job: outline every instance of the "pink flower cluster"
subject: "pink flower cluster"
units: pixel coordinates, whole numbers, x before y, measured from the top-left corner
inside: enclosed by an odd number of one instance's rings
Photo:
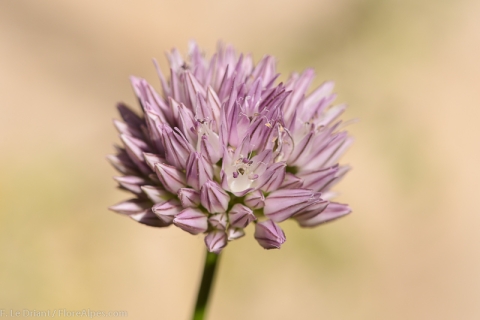
[[[187,61],[174,48],[168,55],[170,66],[170,76],[168,81],[157,66],[162,89],[161,95],[143,79],[131,77],[132,86],[143,110],[140,117],[122,102],[118,106],[122,121],[114,120],[124,147],[117,147],[117,154],[108,156],[109,161],[123,175],[115,178],[121,188],[134,194],[134,198],[115,205],[110,209],[149,226],[164,227],[172,224],[192,234],[206,233],[205,242],[210,252],[218,253],[231,241],[245,235],[244,229],[251,223],[255,224],[254,236],[260,245],[266,249],[279,248],[287,240],[278,223],[293,218],[303,227],[313,227],[348,214],[351,210],[347,205],[329,201],[334,194],[330,190],[345,174],[349,168],[338,164],[338,160],[353,140],[346,131],[342,131],[339,117],[345,109],[344,105],[331,106],[334,100],[333,83],[329,82],[306,94],[315,75],[312,70],[293,75],[284,83],[277,83],[276,63],[272,56],[266,56],[255,65],[251,55],[237,55],[233,48],[220,46],[215,54],[207,60],[196,44],[191,43]]]

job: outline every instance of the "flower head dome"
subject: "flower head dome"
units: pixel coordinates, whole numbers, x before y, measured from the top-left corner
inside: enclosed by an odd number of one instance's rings
[[[185,61],[175,48],[168,55],[170,66],[170,76],[168,81],[157,66],[162,88],[161,95],[143,79],[131,77],[132,85],[142,109],[142,115],[138,115],[123,103],[117,105],[123,121],[113,120],[124,146],[117,148],[117,154],[108,156],[109,161],[123,175],[115,178],[121,188],[132,193],[135,197],[109,208],[148,226],[165,227],[172,224],[192,234],[206,233],[205,242],[209,251],[219,253],[230,241],[244,236],[244,228],[251,223],[255,224],[255,237],[261,246],[267,249],[280,248],[286,238],[278,223],[288,219],[295,219],[301,227],[313,227],[348,214],[351,210],[347,205],[329,201],[333,194],[330,190],[345,174],[349,168],[338,164],[338,160],[353,140],[346,131],[342,131],[339,117],[345,109],[344,105],[331,106],[334,100],[333,83],[327,82],[307,95],[314,74],[312,70],[292,75],[286,83],[278,83],[274,57],[266,56],[255,65],[251,55],[237,55],[233,48],[220,46],[215,54],[208,60],[193,42]]]

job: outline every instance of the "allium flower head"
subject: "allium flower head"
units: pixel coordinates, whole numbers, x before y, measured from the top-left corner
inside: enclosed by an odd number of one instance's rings
[[[117,148],[117,154],[108,156],[109,161],[123,175],[115,178],[121,188],[133,193],[133,198],[109,208],[148,226],[165,227],[172,224],[192,234],[206,233],[205,242],[209,251],[218,253],[232,240],[240,238],[245,234],[244,229],[251,223],[255,224],[255,237],[261,246],[267,249],[278,248],[286,241],[285,235],[278,223],[288,219],[295,219],[301,227],[313,227],[346,215],[351,211],[347,205],[329,201],[333,194],[330,190],[350,169],[346,166],[339,166],[337,162],[352,141],[338,119],[345,109],[344,105],[331,106],[334,100],[333,83],[327,82],[307,94],[315,73],[311,70],[292,75],[285,83],[278,83],[275,59],[267,55],[255,65],[251,55],[237,55],[233,47],[220,45],[214,56],[207,60],[196,44],[192,43],[186,61],[175,48],[167,54],[170,65],[169,81],[156,66],[162,89],[162,95],[143,79],[131,76],[131,83],[142,108],[142,115],[138,115],[123,103],[117,104],[122,120],[113,120],[124,146]]]

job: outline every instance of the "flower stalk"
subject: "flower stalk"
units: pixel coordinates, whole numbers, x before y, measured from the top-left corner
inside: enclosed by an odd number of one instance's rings
[[[201,284],[198,292],[197,299],[192,319],[195,320],[201,320],[205,319],[206,310],[208,305],[208,303],[217,265],[219,260],[219,254],[212,253],[207,250]]]

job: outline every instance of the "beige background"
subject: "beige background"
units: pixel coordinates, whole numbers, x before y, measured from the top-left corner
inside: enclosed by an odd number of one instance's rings
[[[283,224],[288,240],[280,251],[263,251],[254,240],[250,228],[246,238],[230,244],[223,255],[210,311],[210,319],[480,319],[480,300],[479,163],[480,105],[480,2],[475,0],[447,1],[424,0],[256,1],[121,1],[117,0],[49,1],[0,0],[0,309],[127,310],[131,319],[188,319],[199,280],[204,251],[203,238],[191,236],[176,228],[158,229],[145,227],[107,211],[106,207],[128,196],[115,189],[114,172],[104,158],[119,141],[110,119],[118,117],[114,107],[118,100],[136,104],[127,76],[132,74],[144,77],[158,86],[151,58],[156,57],[165,69],[164,51],[176,46],[185,53],[188,39],[195,39],[211,55],[218,38],[235,45],[240,51],[253,52],[257,60],[265,53],[276,55],[283,74],[313,66],[318,72],[317,85],[330,78],[336,81],[339,100],[350,105],[346,118],[360,118],[360,122],[349,127],[357,142],[342,160],[355,168],[336,189],[342,193],[341,200],[350,203],[354,211],[349,217],[317,229],[303,230],[291,221]]]

